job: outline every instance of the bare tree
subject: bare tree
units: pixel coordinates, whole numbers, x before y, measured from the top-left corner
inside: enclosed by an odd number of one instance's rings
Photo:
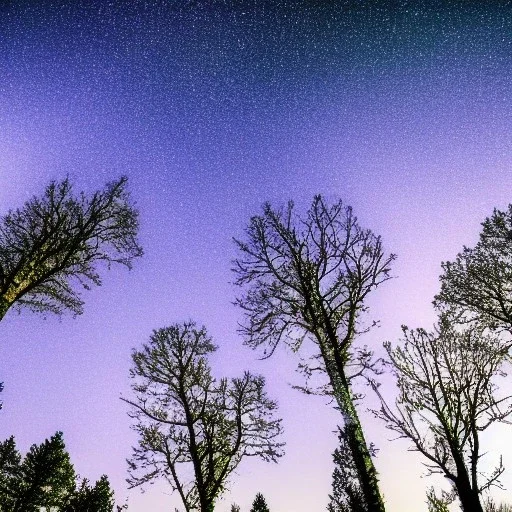
[[[441,278],[441,292],[436,296],[435,303],[441,310],[449,310],[460,320],[469,321],[478,320],[494,328],[504,328],[512,331],[512,204],[506,211],[494,210],[493,214],[482,223],[483,228],[477,244],[472,248],[464,247],[453,262],[442,263],[443,271]]]
[[[97,268],[98,264],[104,262],[108,267],[115,262],[130,267],[133,259],[142,255],[142,250],[136,239],[138,228],[138,214],[130,202],[126,187],[127,178],[123,177],[109,184],[102,190],[88,196],[83,193],[78,196],[73,195],[70,181],[52,182],[46,189],[43,197],[34,197],[21,208],[7,213],[0,221],[0,321],[12,306],[25,307],[37,312],[50,312],[60,314],[67,309],[78,315],[82,312],[83,302],[74,284],[86,289],[93,285],[101,285],[101,280]]]
[[[429,333],[422,329],[410,330],[404,326],[403,346],[392,348],[388,342],[386,346],[392,370],[397,379],[398,393],[395,410],[388,406],[376,386],[373,386],[381,399],[382,408],[375,414],[387,422],[387,427],[413,442],[413,450],[419,451],[428,461],[426,465],[430,473],[441,473],[453,484],[464,512],[483,512],[479,495],[493,485],[501,485],[499,479],[504,470],[501,460],[495,470],[486,477],[479,471],[478,463],[483,455],[479,435],[496,421],[505,421],[512,412],[512,396],[498,397],[497,377],[504,376],[503,370],[509,348],[499,337],[485,333],[483,328],[477,324],[468,326],[463,330],[458,330],[443,319],[435,332]]]
[[[235,261],[236,284],[244,288],[246,292],[236,300],[245,313],[245,322],[241,330],[248,345],[254,348],[265,346],[264,357],[270,357],[279,344],[286,343],[294,350],[299,350],[306,338],[315,349],[313,368],[327,375],[330,389],[344,417],[344,427],[369,512],[384,512],[384,504],[379,490],[377,474],[361,426],[350,385],[348,366],[353,358],[352,345],[357,335],[366,328],[360,322],[362,313],[367,310],[366,300],[370,292],[389,279],[390,265],[395,256],[385,256],[380,237],[361,227],[349,207],[345,207],[340,201],[329,207],[321,196],[316,196],[306,216],[302,218],[295,211],[293,201],[283,210],[274,210],[268,203],[264,205],[263,215],[251,217],[245,241],[235,240],[241,256]]]
[[[206,358],[217,349],[203,327],[198,330],[193,322],[154,331],[148,344],[133,353],[133,366],[131,373],[135,398],[131,400],[123,399],[132,406],[130,415],[135,421],[134,429],[139,433],[139,442],[129,463],[131,487],[141,485],[158,477],[164,477],[179,494],[186,511],[212,512],[215,501],[224,490],[228,478],[244,457],[257,456],[266,461],[276,461],[282,454],[282,444],[276,440],[281,433],[280,420],[274,418],[276,403],[269,399],[264,390],[264,378],[246,373],[240,378],[216,381],[211,374]]]

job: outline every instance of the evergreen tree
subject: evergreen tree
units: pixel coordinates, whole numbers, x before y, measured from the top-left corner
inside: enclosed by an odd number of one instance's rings
[[[0,444],[0,512],[39,512],[42,506],[49,510],[54,506],[61,512],[115,512],[114,493],[105,474],[92,487],[87,479],[83,479],[77,490],[75,480],[75,472],[64,444],[62,433],[58,432],[40,445],[33,445],[23,460],[17,449],[13,436]],[[127,505],[117,507],[117,512],[127,509]]]
[[[358,473],[353,460],[351,450],[348,444],[351,438],[346,431],[347,425],[345,429],[339,428],[338,434],[339,446],[334,452],[333,457],[335,468],[333,472],[332,491],[332,495],[329,496],[330,502],[327,508],[329,512],[367,512],[368,508],[358,479]]]
[[[103,475],[92,488],[87,479],[83,479],[80,487],[73,496],[68,506],[62,512],[114,512],[114,493],[110,486],[107,475]]]
[[[21,456],[16,447],[15,441],[13,435],[10,438],[0,444],[0,511],[9,511],[14,509],[16,497],[19,490],[21,471]]]
[[[19,495],[12,512],[39,512],[40,507],[57,507],[61,510],[67,506],[75,490],[75,472],[64,444],[62,432],[58,432],[40,445],[33,445],[26,456],[21,465],[21,483]]]
[[[269,512],[269,509],[267,505],[264,497],[261,493],[257,493],[252,505],[251,512]]]

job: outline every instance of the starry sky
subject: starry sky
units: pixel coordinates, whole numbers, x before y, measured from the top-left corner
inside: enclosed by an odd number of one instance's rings
[[[93,479],[108,473],[120,503],[128,498],[131,512],[164,512],[180,504],[164,484],[127,491],[125,463],[135,440],[121,395],[129,395],[130,352],[147,340],[152,329],[191,319],[206,325],[220,348],[212,360],[215,375],[235,376],[246,369],[266,375],[269,394],[279,401],[287,445],[285,457],[276,466],[253,460],[242,463],[217,511],[227,512],[233,500],[247,511],[257,491],[264,494],[273,512],[325,510],[330,489],[337,414],[323,398],[303,396],[289,386],[302,382],[294,370],[298,358],[284,349],[265,362],[243,344],[236,330],[242,314],[235,309],[230,261],[237,255],[231,237],[240,237],[251,215],[258,214],[264,200],[279,206],[291,198],[303,209],[317,192],[352,205],[362,224],[382,235],[386,249],[398,255],[393,276],[371,299],[372,315],[381,325],[361,339],[379,351],[384,340],[398,341],[402,324],[428,327],[436,320],[430,302],[437,291],[441,260],[452,259],[464,244],[474,244],[484,217],[512,201],[512,4],[508,1],[406,1],[207,0],[57,1],[0,0],[0,214],[23,204],[52,180],[70,176],[77,190],[93,191],[124,173],[141,216],[141,241],[146,251],[131,273],[119,268],[105,274],[102,287],[87,293],[83,316],[44,319],[34,314],[9,312],[0,328],[0,376],[5,383],[0,438],[14,434],[23,452],[61,429],[78,474]],[[381,449],[376,461],[389,511],[425,511],[425,487],[444,482],[426,477],[420,459],[365,411],[374,401],[369,395],[360,410],[367,435]],[[481,464],[489,469],[503,452],[508,493],[512,492],[512,450],[505,441],[510,432],[500,426],[485,441],[490,453]],[[384,389],[393,397],[392,383],[384,379]]]

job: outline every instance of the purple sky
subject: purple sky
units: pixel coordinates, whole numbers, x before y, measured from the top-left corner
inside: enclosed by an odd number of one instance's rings
[[[129,187],[141,213],[141,238],[146,254],[129,273],[120,268],[104,275],[104,287],[88,292],[83,316],[57,318],[9,312],[1,324],[0,377],[5,383],[0,438],[14,434],[22,450],[62,430],[77,472],[91,479],[107,473],[121,502],[128,495],[131,512],[165,512],[180,504],[165,485],[154,485],[144,494],[126,490],[126,463],[135,440],[120,393],[128,394],[131,349],[144,343],[153,329],[192,318],[205,324],[220,347],[212,363],[217,374],[234,376],[247,369],[266,375],[270,395],[279,400],[288,452],[277,466],[257,461],[243,462],[218,510],[226,512],[234,500],[247,512],[256,492],[262,491],[273,512],[307,512],[325,510],[330,489],[337,414],[322,398],[306,397],[289,388],[302,380],[293,372],[297,357],[282,350],[272,360],[257,361],[257,354],[244,347],[235,331],[241,315],[231,304],[235,295],[229,268],[236,251],[230,238],[240,237],[250,216],[259,212],[264,200],[280,205],[291,198],[305,207],[316,192],[351,203],[362,224],[381,234],[388,250],[398,254],[393,279],[372,296],[372,316],[382,322],[364,341],[380,350],[383,340],[398,340],[401,324],[428,327],[435,320],[430,303],[437,290],[441,263],[475,240],[485,216],[511,202],[512,178],[512,8],[510,2],[470,2],[374,1],[326,2],[322,8],[305,1],[59,1],[0,1],[0,214],[23,203],[52,180],[70,176],[78,189],[93,190],[124,173],[129,176]],[[420,459],[407,451],[407,442],[389,442],[390,434],[361,409],[365,430],[381,450],[376,461],[389,511],[426,510],[424,489],[439,481],[424,478]],[[507,429],[497,429],[486,442],[490,453],[483,462],[494,463],[503,452],[509,497],[512,490],[512,450]]]

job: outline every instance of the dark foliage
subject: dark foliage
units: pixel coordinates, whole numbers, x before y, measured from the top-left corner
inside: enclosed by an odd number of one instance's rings
[[[282,444],[275,440],[281,433],[280,420],[273,418],[277,405],[266,396],[263,377],[254,376],[247,372],[241,378],[216,380],[212,377],[207,358],[216,348],[204,328],[198,329],[190,322],[154,331],[148,344],[133,353],[132,386],[136,398],[124,401],[132,405],[131,417],[136,420],[134,428],[139,433],[139,443],[129,464],[131,477],[128,482],[133,486],[140,485],[159,477],[165,478],[180,496],[187,511],[211,512],[218,497],[225,489],[228,478],[244,457],[257,456],[267,461],[276,461],[282,454]]]
[[[75,490],[75,473],[64,444],[62,433],[58,432],[53,436],[41,444],[32,446],[21,464],[21,477],[18,494],[12,512],[39,512],[41,506],[65,508]]]
[[[103,263],[108,267],[115,262],[130,267],[133,259],[142,255],[142,250],[136,240],[138,228],[138,214],[130,202],[126,187],[125,177],[110,183],[102,190],[88,196],[83,193],[77,196],[73,196],[71,183],[66,179],[60,183],[52,182],[46,189],[43,197],[34,197],[20,209],[8,212],[0,221],[0,320],[11,307],[28,308],[37,312],[50,312],[60,314],[67,310],[75,314],[82,313],[83,302],[77,288],[88,288],[101,283],[98,267]]]
[[[476,246],[472,248],[464,247],[453,262],[442,263],[443,271],[441,278],[441,292],[436,296],[435,303],[440,309],[450,312],[460,320],[469,321],[476,319],[493,328],[504,328],[510,330],[512,326],[512,204],[506,211],[494,210],[493,214],[482,223],[483,228]]]
[[[339,427],[338,432],[339,447],[334,452],[333,457],[335,468],[333,472],[332,493],[329,497],[330,502],[327,508],[329,512],[367,512],[368,508],[360,485],[358,473],[352,457],[352,451],[349,445],[350,440],[353,436],[348,435],[345,429]]]
[[[113,492],[106,476],[102,476],[94,487],[90,487],[87,480],[83,480],[81,486],[77,489],[74,469],[71,463],[63,441],[62,432],[58,432],[53,436],[39,445],[33,445],[23,460],[16,448],[14,436],[0,444],[0,510],[7,512],[39,512],[42,507],[50,508],[55,507],[62,512],[114,512]]]
[[[263,494],[259,493],[257,493],[253,502],[250,512],[270,512]]]
[[[110,486],[107,476],[103,475],[95,484],[94,486],[90,486],[87,479],[83,479],[80,486],[73,495],[68,506],[64,508],[62,512],[113,512],[115,503],[114,498],[114,493]]]
[[[15,510],[16,499],[21,490],[21,455],[17,450],[15,441],[13,435],[10,438],[0,444],[0,510],[5,511]]]

